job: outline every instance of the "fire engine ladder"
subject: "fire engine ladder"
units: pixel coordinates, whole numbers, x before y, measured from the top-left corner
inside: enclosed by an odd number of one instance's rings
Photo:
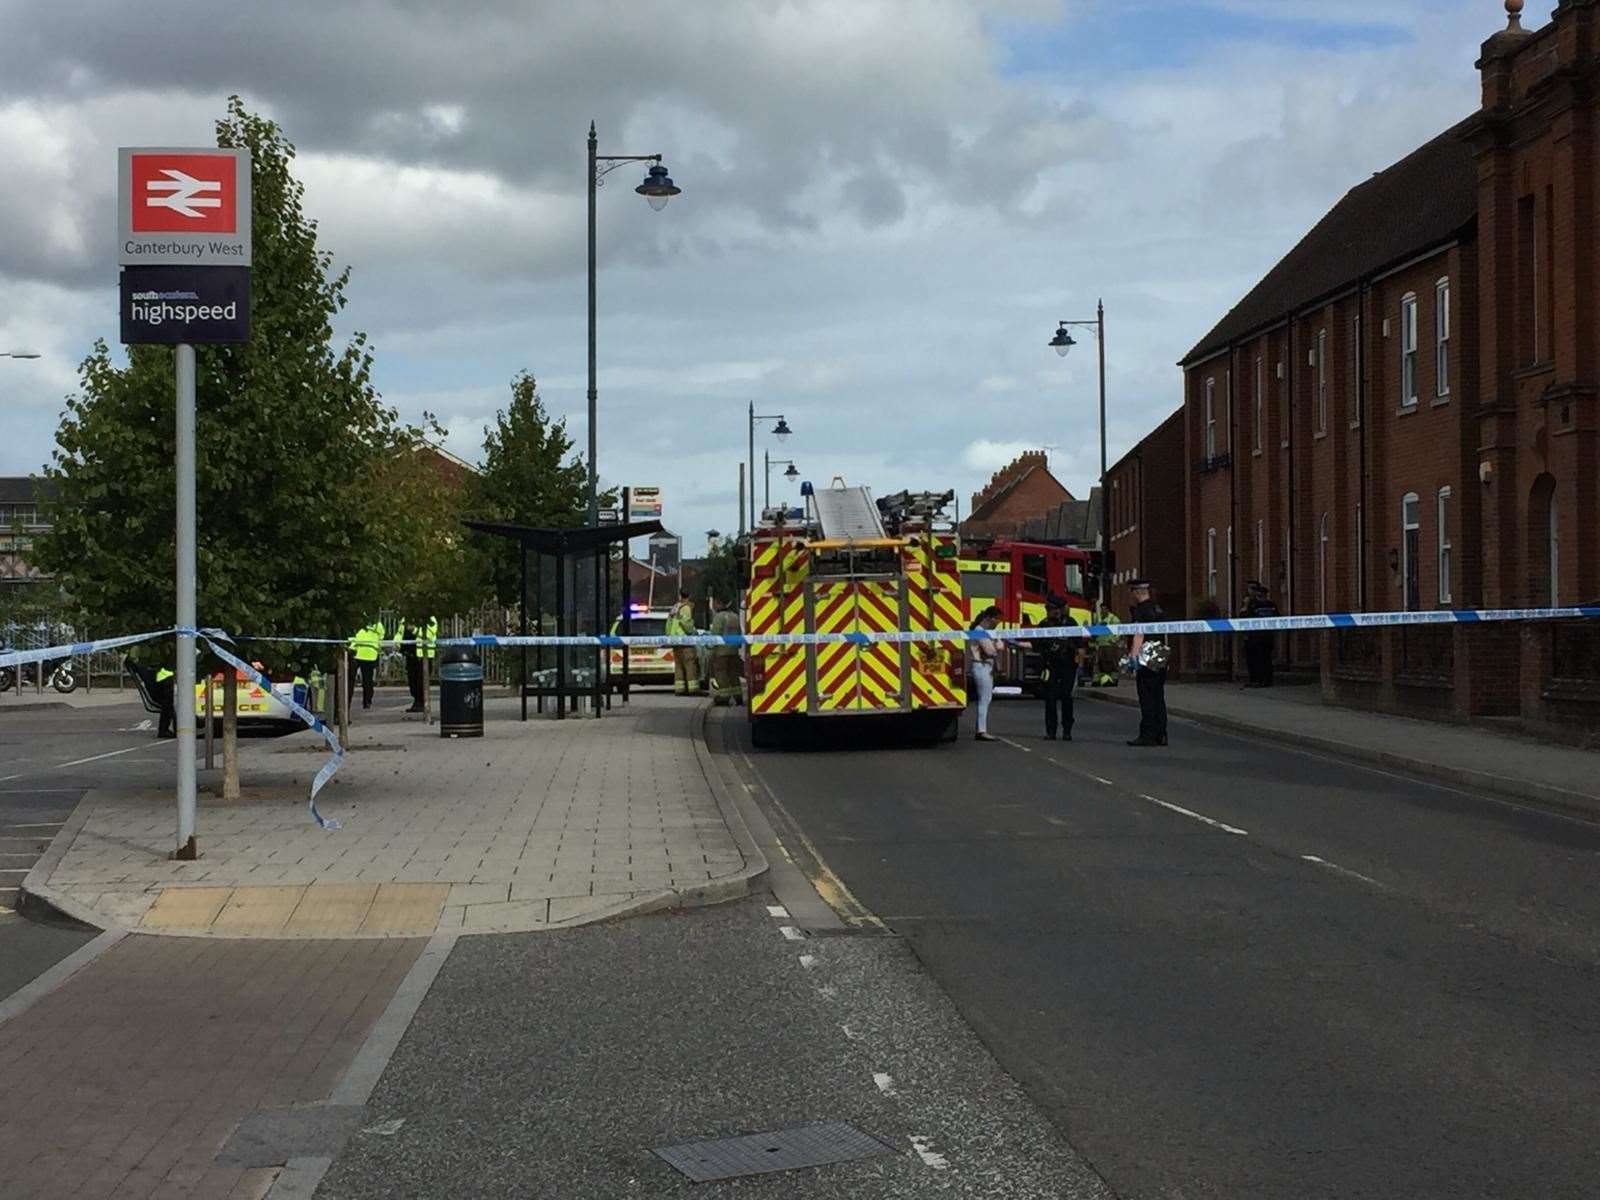
[[[823,541],[859,541],[884,539],[886,535],[880,514],[869,488],[862,486],[835,486],[815,491],[812,498]]]

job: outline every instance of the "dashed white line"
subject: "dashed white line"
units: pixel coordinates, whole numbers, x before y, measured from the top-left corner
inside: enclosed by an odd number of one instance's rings
[[[805,935],[799,928],[791,926],[781,926],[780,931],[787,940],[794,941],[798,941],[805,940]]]
[[[787,918],[789,915],[788,911],[783,905],[769,905],[767,908],[768,915],[775,918]]]
[[[932,1139],[922,1135],[910,1135],[909,1139],[914,1150],[925,1165],[933,1169],[940,1170],[948,1169],[949,1164],[946,1157],[932,1149]]]
[[[1106,786],[1115,786],[1111,780],[1092,774],[1086,773],[1088,777],[1096,782]]]
[[[139,745],[41,768],[39,770],[22,772],[0,778],[0,783],[33,775],[44,773],[45,771],[63,769],[98,761],[108,758],[154,748],[143,743]]]
[[[897,1094],[892,1077],[886,1073],[878,1072],[873,1075],[874,1083],[882,1094],[893,1097]]]
[[[1328,861],[1314,855],[1302,855],[1301,857],[1304,861],[1318,865],[1340,874],[1351,877],[1381,889],[1385,886],[1379,881],[1353,870]]]
[[[1025,753],[1033,753],[1031,749],[1007,737],[1001,736],[997,739],[1005,744]]]
[[[1231,834],[1239,836],[1249,836],[1247,830],[1229,825],[1183,807],[1143,793],[1142,798],[1167,809]]]

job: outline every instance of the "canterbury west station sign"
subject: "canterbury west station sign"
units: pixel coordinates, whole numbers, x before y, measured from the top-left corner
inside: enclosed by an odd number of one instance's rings
[[[251,164],[248,150],[205,148],[122,148],[119,152],[119,237],[121,341],[125,343],[206,343],[247,341],[249,336],[251,240]]]

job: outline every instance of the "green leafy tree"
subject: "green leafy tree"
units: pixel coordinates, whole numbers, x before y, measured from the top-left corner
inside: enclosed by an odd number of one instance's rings
[[[248,147],[252,153],[253,329],[248,343],[197,348],[197,603],[200,622],[240,633],[344,633],[388,599],[395,573],[393,542],[404,531],[391,498],[375,486],[383,467],[417,438],[380,400],[370,381],[372,358],[363,333],[336,347],[331,322],[345,306],[348,269],[336,272],[302,206],[303,187],[290,172],[295,150],[275,123],[250,113],[236,96],[216,129],[219,147]],[[53,463],[44,473],[56,487],[53,527],[36,552],[102,634],[160,627],[172,622],[175,523],[173,350],[159,345],[130,346],[125,364],[99,341],[80,368],[81,392],[65,402]]]
[[[586,518],[587,474],[583,459],[572,455],[573,443],[567,432],[565,418],[553,420],[545,409],[533,376],[524,370],[512,379],[509,407],[496,412],[494,427],[485,429],[483,462],[475,493],[475,513],[482,519],[549,528],[566,528],[582,525]],[[520,584],[520,559],[517,545],[506,539],[475,535],[474,542],[486,558],[494,592],[504,605],[517,604]]]

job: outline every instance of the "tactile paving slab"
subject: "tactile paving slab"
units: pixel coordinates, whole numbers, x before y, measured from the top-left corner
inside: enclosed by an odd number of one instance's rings
[[[830,1122],[761,1134],[707,1140],[654,1149],[655,1154],[697,1183],[825,1165],[895,1153],[892,1148],[846,1122]]]

